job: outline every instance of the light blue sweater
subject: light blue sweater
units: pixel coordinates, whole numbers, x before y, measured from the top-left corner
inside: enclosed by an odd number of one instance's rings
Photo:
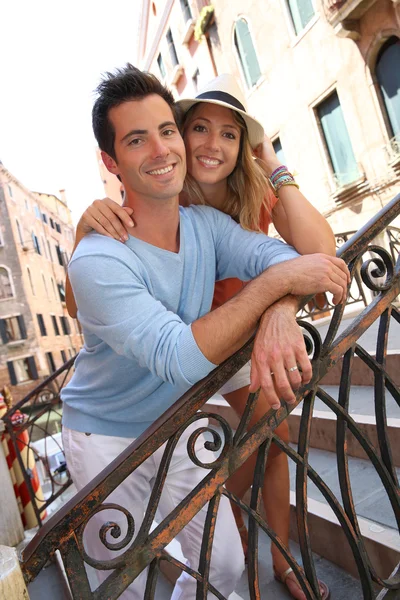
[[[180,253],[169,252],[132,237],[124,244],[95,233],[86,236],[80,243],[69,265],[69,274],[78,308],[78,315],[84,334],[85,343],[76,361],[76,370],[61,395],[64,403],[63,422],[67,427],[80,431],[125,437],[137,437],[192,385],[207,375],[215,366],[200,351],[192,334],[191,323],[209,312],[213,297],[215,281],[233,277],[246,281],[255,277],[272,265],[299,256],[293,248],[264,235],[245,231],[225,214],[209,207],[193,206],[180,209]]]

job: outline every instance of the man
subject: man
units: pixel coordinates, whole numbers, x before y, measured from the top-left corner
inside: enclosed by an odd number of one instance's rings
[[[67,462],[76,486],[80,489],[117,456],[191,386],[243,345],[252,333],[266,309],[285,296],[331,291],[339,302],[346,290],[348,275],[343,261],[320,255],[301,257],[290,247],[261,234],[248,233],[224,214],[204,205],[179,209],[178,197],[186,173],[185,150],[175,119],[173,97],[154,77],[129,66],[114,75],[108,75],[99,87],[99,96],[93,108],[93,127],[106,168],[121,178],[126,194],[125,204],[134,209],[137,223],[125,245],[93,233],[80,243],[70,263],[69,273],[85,338],[85,345],[76,362],[76,372],[64,391],[63,436]],[[255,388],[260,384],[272,402],[278,400],[277,392],[290,402],[294,399],[292,387],[300,384],[300,375],[294,371],[288,372],[283,356],[269,356],[270,325],[280,318],[289,333],[294,331],[294,301],[289,298],[271,309],[263,319],[256,339],[252,383]],[[228,501],[223,497],[219,506],[209,580],[226,598],[233,591],[243,569],[243,558],[240,541]],[[186,444],[193,426],[181,438],[175,451],[159,506],[159,513],[162,519],[204,478],[205,472],[194,465],[187,456]],[[137,531],[162,455],[161,448],[138,469],[110,496],[110,500],[125,507],[133,514]],[[189,565],[197,570],[205,512],[204,508],[178,536]],[[210,313],[215,280],[230,277],[252,281],[232,300]],[[293,359],[301,368],[306,382],[311,374],[309,361],[296,329],[294,342],[288,340]],[[184,573],[175,586],[172,599],[191,600],[195,597],[196,581]],[[140,576],[121,597],[142,600],[145,581]],[[86,541],[89,552],[98,558],[98,543],[94,532]],[[275,387],[271,383],[271,369],[276,375]]]

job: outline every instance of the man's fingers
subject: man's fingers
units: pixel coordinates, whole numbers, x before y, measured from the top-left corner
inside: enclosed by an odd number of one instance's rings
[[[288,377],[288,373],[285,368],[283,361],[279,361],[279,363],[274,364],[273,369],[274,367],[274,385],[277,396],[289,403],[293,403],[295,400],[295,396],[290,382]]]
[[[302,383],[305,384],[309,383],[312,377],[312,367],[311,362],[307,354],[305,348],[304,351],[299,353],[297,359],[297,363],[301,371]]]

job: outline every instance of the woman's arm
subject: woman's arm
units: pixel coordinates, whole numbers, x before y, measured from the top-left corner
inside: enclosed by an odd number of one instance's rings
[[[336,256],[336,246],[333,232],[327,221],[294,185],[281,186],[278,193],[279,198],[272,211],[272,220],[275,227],[282,238],[302,255],[316,253],[321,253]],[[256,155],[261,159],[263,167],[269,177],[281,163],[275,153],[271,141],[266,137],[263,144],[257,148]]]
[[[80,241],[84,238],[87,233],[94,231],[122,242],[125,242],[128,238],[126,227],[133,227],[134,223],[131,217],[133,209],[129,207],[122,207],[117,203],[109,198],[101,200],[95,200],[84,212],[77,225],[75,241],[72,253],[73,254]],[[66,283],[66,302],[68,313],[72,318],[76,318],[77,314],[77,307],[68,274],[67,272]]]

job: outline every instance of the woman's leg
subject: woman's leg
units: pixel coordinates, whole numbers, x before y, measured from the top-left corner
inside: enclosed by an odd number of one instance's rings
[[[272,443],[268,454],[262,490],[262,496],[268,524],[288,548],[289,542],[290,508],[290,486],[288,460],[287,455]],[[257,455],[256,451],[230,478],[226,483],[227,488],[241,499],[252,484]],[[223,394],[225,399],[241,418],[245,409],[249,392],[247,386],[231,392]],[[289,567],[289,565],[276,546],[271,541],[271,548],[274,570],[279,579]],[[270,407],[261,391],[260,393],[248,429],[257,423],[268,411]],[[291,572],[285,580],[285,584],[292,596],[297,600],[307,600],[301,589],[293,572]],[[239,511],[234,509],[234,514],[241,536],[243,547],[245,551],[248,543],[242,516]],[[275,433],[285,442],[289,442],[289,431],[287,419],[275,429]]]

